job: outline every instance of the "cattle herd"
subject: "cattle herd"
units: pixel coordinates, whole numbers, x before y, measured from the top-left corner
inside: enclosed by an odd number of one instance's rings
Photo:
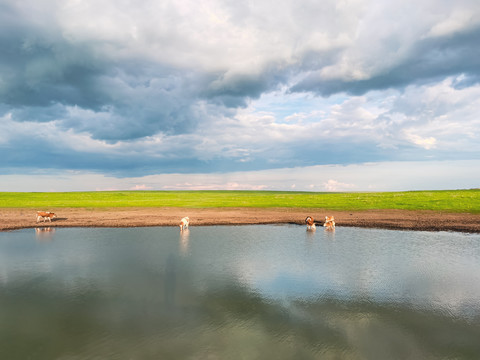
[[[37,223],[42,220],[44,222],[48,220],[50,222],[57,217],[55,213],[47,211],[36,211],[36,219]],[[323,225],[327,230],[335,230],[335,222],[333,216],[326,216],[325,221]],[[316,226],[313,217],[309,216],[304,220],[307,225],[307,230],[315,230]],[[185,217],[181,219],[179,226],[181,231],[188,229],[189,225],[189,217]]]

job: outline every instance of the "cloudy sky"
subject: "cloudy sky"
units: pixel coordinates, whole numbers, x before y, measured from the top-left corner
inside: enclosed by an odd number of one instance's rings
[[[400,2],[385,0],[287,0],[283,1],[185,0],[22,0],[0,0],[0,191],[53,191],[130,189],[244,189],[338,191],[447,189],[480,187],[480,2],[476,0],[407,0]]]

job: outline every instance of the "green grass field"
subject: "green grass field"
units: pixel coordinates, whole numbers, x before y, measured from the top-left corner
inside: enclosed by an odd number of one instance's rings
[[[464,190],[426,191],[359,193],[327,193],[303,192],[249,191],[128,191],[43,193],[5,192],[0,192],[0,208],[26,208],[47,209],[67,207],[96,208],[119,207],[177,207],[198,208],[221,207],[256,207],[263,208],[280,207],[303,208],[321,208],[335,210],[398,209],[480,213],[480,189]]]

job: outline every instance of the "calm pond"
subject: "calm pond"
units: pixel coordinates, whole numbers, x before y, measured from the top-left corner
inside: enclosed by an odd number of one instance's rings
[[[480,235],[440,232],[397,231],[338,227],[334,233],[320,228],[315,232],[306,232],[305,227],[293,225],[255,225],[251,226],[216,226],[194,227],[182,233],[175,227],[113,229],[109,228],[76,228],[39,231],[32,229],[0,233],[0,359],[12,360],[41,359],[314,359],[480,359]]]

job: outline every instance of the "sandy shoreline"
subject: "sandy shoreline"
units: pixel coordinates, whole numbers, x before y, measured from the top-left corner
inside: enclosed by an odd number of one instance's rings
[[[120,208],[94,209],[74,208],[40,209],[54,212],[59,216],[50,223],[36,222],[35,209],[17,208],[1,208],[0,213],[0,231],[48,226],[57,227],[132,227],[155,226],[177,226],[182,217],[189,216],[191,227],[206,225],[280,224],[295,224],[304,225],[304,219],[308,216],[313,216],[318,226],[322,224],[326,215],[334,215],[338,227],[353,227],[437,231],[454,231],[480,233],[480,214],[450,213],[427,211],[384,210],[354,211],[335,211],[320,209],[274,208],[263,209],[255,208],[207,208],[201,209],[179,208]]]

